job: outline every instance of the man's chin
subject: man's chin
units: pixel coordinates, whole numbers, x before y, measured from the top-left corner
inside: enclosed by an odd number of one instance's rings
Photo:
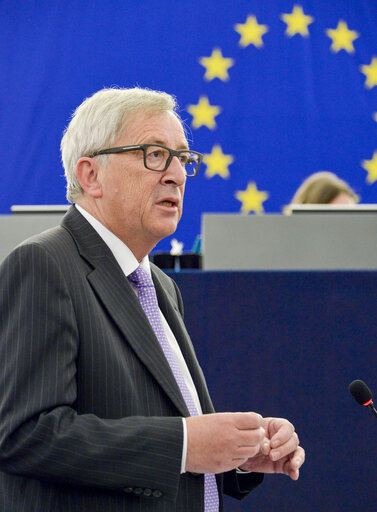
[[[155,227],[153,231],[155,238],[159,241],[170,236],[175,233],[176,230],[178,225],[178,222],[172,222],[168,223],[164,222],[166,223],[161,223],[161,225]]]

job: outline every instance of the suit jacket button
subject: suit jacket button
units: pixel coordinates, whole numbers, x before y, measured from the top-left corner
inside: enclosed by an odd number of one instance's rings
[[[132,493],[133,491],[133,487],[127,487],[123,489],[124,491],[124,492],[128,493]]]
[[[133,492],[134,494],[139,495],[143,493],[143,489],[142,488],[138,488],[138,487],[134,489]]]
[[[147,496],[145,497],[151,496],[152,492],[152,490],[147,488],[145,490],[144,488],[143,495],[145,496]]]
[[[152,493],[153,497],[154,497],[158,498],[162,496],[162,492],[159,490],[154,490]]]

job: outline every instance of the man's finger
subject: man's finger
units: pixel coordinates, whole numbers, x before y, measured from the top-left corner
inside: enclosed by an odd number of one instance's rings
[[[271,439],[271,444],[272,448],[276,448],[280,446],[286,442],[291,438],[295,431],[294,426],[289,422],[285,420],[273,420],[271,425],[269,425],[270,429],[272,428],[275,432]]]
[[[261,415],[257,413],[250,412],[248,413],[232,413],[236,427],[240,430],[244,430],[255,429],[262,427],[263,419]]]

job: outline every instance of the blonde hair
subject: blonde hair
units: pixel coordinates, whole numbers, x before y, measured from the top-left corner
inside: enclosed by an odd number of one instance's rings
[[[85,99],[72,115],[71,120],[65,130],[61,142],[61,154],[67,185],[67,200],[73,203],[82,195],[83,191],[76,175],[76,164],[81,157],[88,156],[94,152],[111,146],[124,132],[128,124],[136,114],[141,112],[153,114],[168,111],[173,113],[181,121],[177,111],[177,104],[174,97],[164,92],[136,87],[134,88],[105,88]],[[108,155],[99,156],[102,165],[106,165]]]
[[[329,204],[342,192],[347,194],[357,202],[359,201],[359,197],[348,184],[333,173],[326,171],[320,171],[309,176],[300,186],[293,197],[290,204]]]

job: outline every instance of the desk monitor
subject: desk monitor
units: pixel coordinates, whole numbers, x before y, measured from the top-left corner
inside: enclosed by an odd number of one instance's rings
[[[356,270],[377,270],[377,211],[359,214],[360,212],[335,213],[324,212],[320,214],[311,212],[289,216],[277,214],[255,215],[225,214],[203,214],[202,219],[203,270]]]
[[[302,214],[325,213],[329,214],[338,213],[346,214],[349,213],[354,214],[373,213],[377,213],[377,204],[355,204],[351,205],[333,204],[293,204],[285,206],[284,212],[289,215],[298,214]]]
[[[67,211],[70,205],[13,205],[10,207],[12,214],[27,214],[64,213]]]
[[[0,237],[1,241],[0,248],[0,263],[8,255],[11,250],[23,241],[28,238],[52,227],[59,225],[65,212],[66,212],[70,205],[12,205],[10,215],[0,215]]]

